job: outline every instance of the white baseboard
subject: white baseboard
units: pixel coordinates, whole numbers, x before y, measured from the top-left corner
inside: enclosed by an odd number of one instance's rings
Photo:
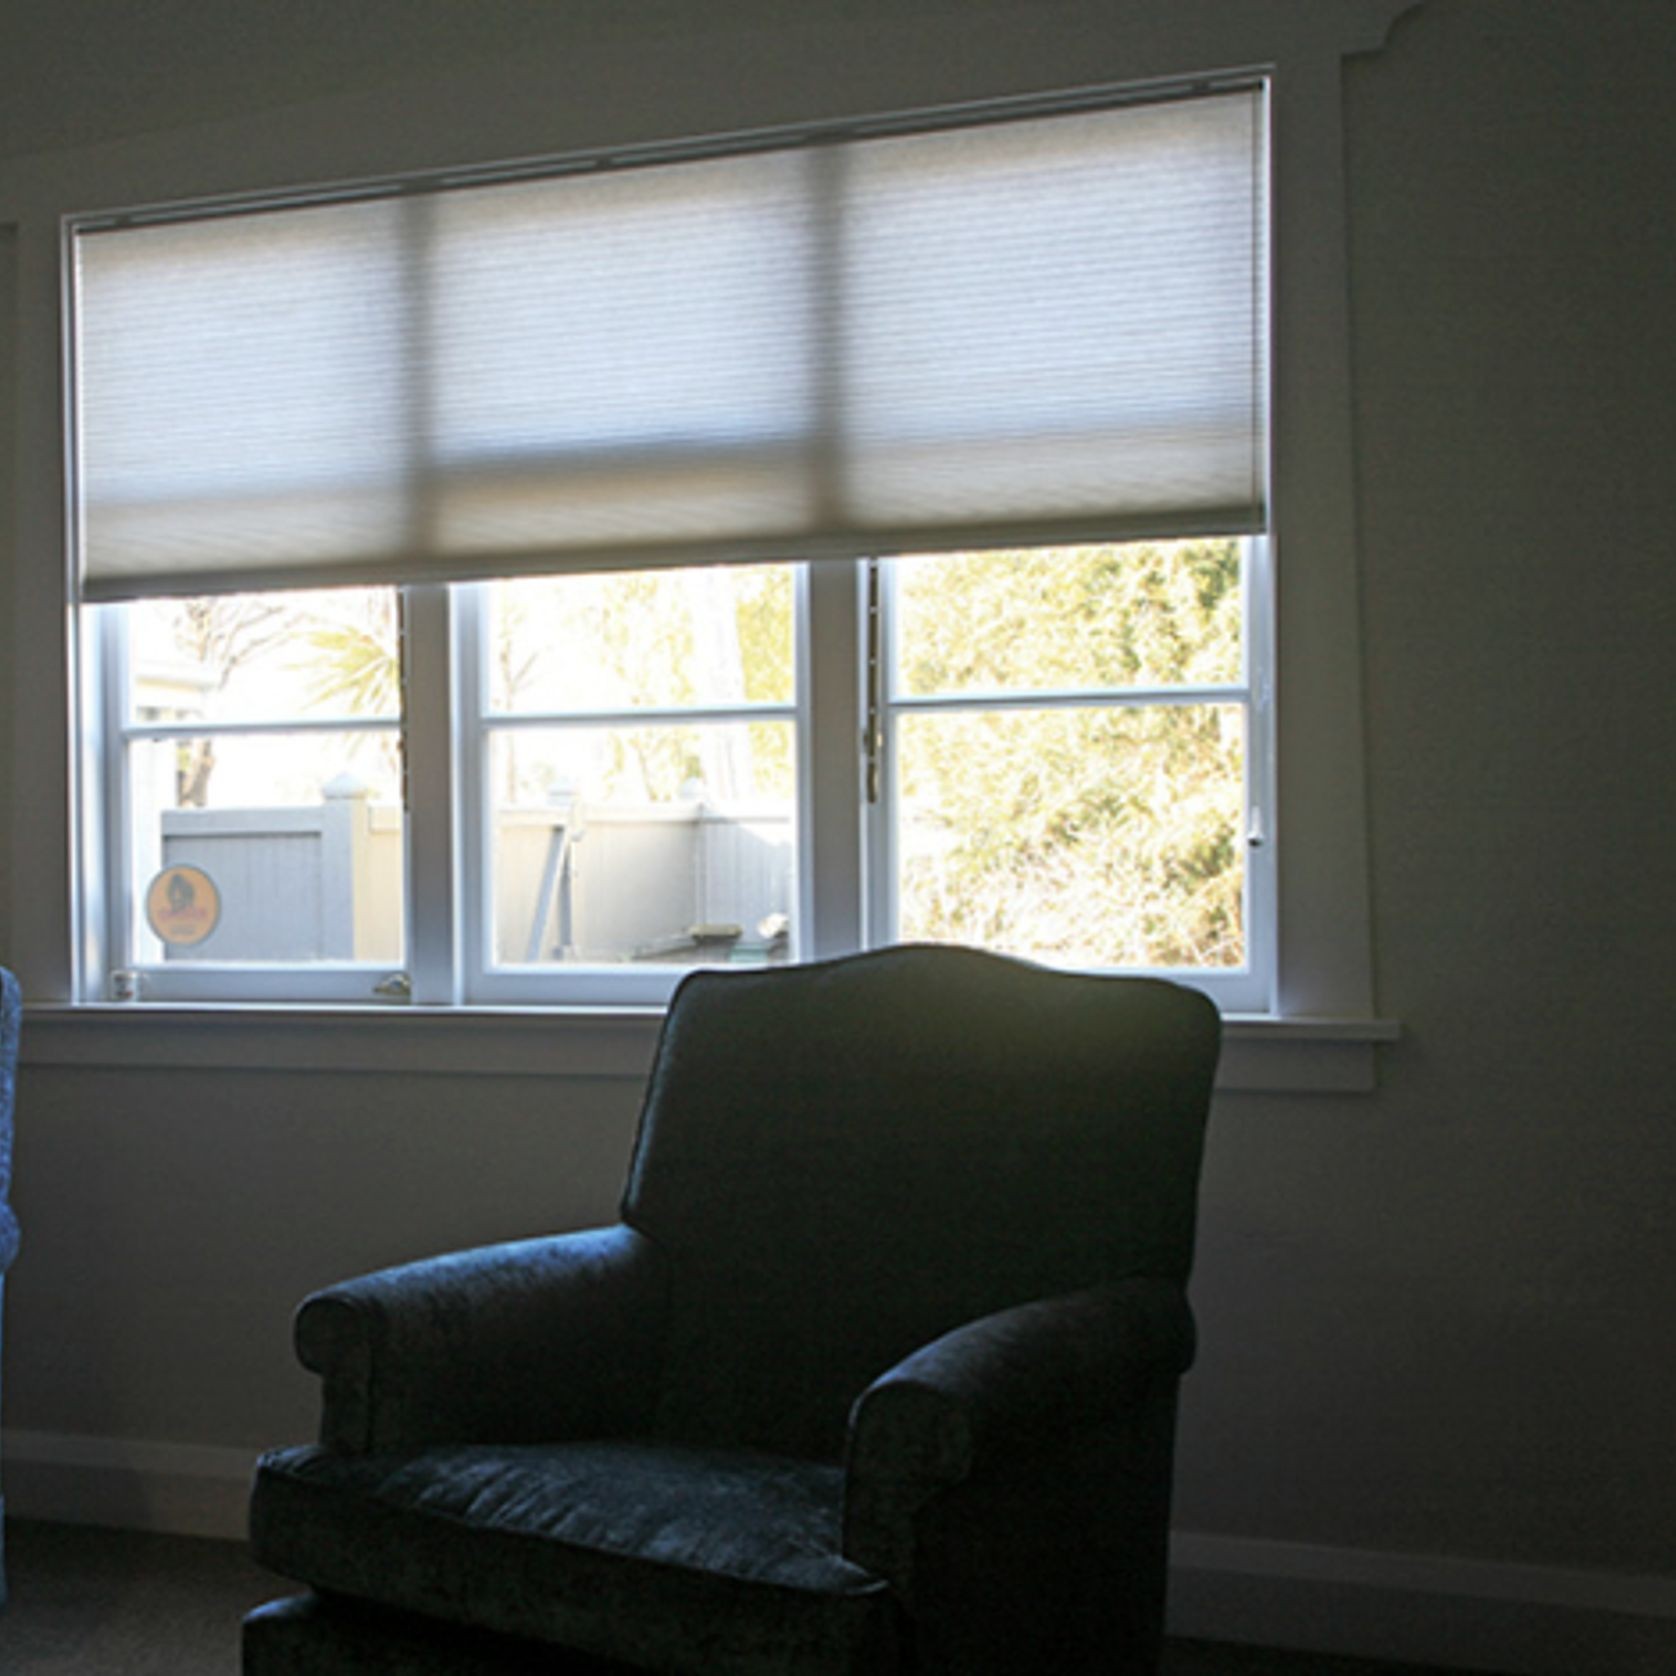
[[[1676,1575],[1643,1575],[1305,1545],[1178,1532],[1172,1540],[1169,1630],[1176,1635],[1500,1673],[1504,1676],[1665,1676],[1676,1670]]]
[[[1640,1575],[1327,1547],[1178,1532],[1172,1542],[1170,1633],[1189,1637],[1496,1672],[1503,1676],[1666,1676],[1676,1669],[1676,1575]],[[243,1540],[254,1450],[9,1430],[3,1438],[3,1483],[8,1510],[14,1517]]]
[[[238,1540],[244,1539],[255,1450],[13,1430],[7,1429],[0,1446],[6,1507],[12,1517]]]

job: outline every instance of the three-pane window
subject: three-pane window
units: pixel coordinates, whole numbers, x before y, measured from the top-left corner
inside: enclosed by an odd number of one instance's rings
[[[1268,534],[1266,88],[1251,80],[752,140],[743,145],[567,160],[512,176],[371,186],[339,197],[90,219],[71,228],[78,596],[91,622],[92,947],[108,993],[212,999],[416,999],[433,1002],[657,1002],[687,967],[792,961],[905,939],[967,942],[1071,967],[1185,974],[1231,1007],[1266,1008],[1274,969]]]
[[[1266,859],[1257,845],[1268,726],[1253,677],[1253,542],[1209,539],[913,556],[852,565],[856,586],[826,590],[817,612],[801,565],[753,565],[516,579],[450,589],[449,654],[440,666],[407,670],[454,695],[405,715],[400,592],[383,588],[221,595],[102,608],[103,675],[117,696],[110,809],[111,967],[151,998],[402,997],[411,924],[441,907],[407,898],[408,826],[444,831],[457,856],[458,900],[439,934],[456,938],[457,1000],[652,1001],[691,964],[756,965],[902,939],[967,942],[1070,967],[1178,972],[1246,1005],[1261,987]],[[815,905],[808,768],[837,735],[852,756],[851,796],[827,842],[862,844],[867,861],[850,900]],[[448,714],[449,794],[426,800],[404,791],[403,759],[418,715]],[[815,641],[867,648],[839,700],[817,708],[801,666]],[[155,893],[184,878],[215,896],[213,928],[158,920]]]

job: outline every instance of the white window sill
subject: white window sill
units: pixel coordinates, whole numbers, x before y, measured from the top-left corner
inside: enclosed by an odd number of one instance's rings
[[[21,1040],[25,1065],[81,1068],[223,1070],[643,1078],[651,1064],[663,1009],[356,1007],[139,1003],[28,1006]],[[1222,1093],[1365,1092],[1375,1087],[1375,1047],[1398,1039],[1400,1026],[1384,1019],[1282,1018],[1234,1014],[1226,1020],[1217,1088]]]

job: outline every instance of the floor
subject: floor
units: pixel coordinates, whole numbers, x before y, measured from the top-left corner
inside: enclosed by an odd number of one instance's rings
[[[238,1666],[238,1625],[245,1610],[276,1593],[273,1579],[256,1568],[238,1544],[9,1520],[4,1534],[10,1600],[0,1616],[0,1671],[6,1676],[235,1676]]]
[[[0,1671],[6,1676],[238,1676],[238,1623],[248,1608],[285,1590],[285,1586],[257,1568],[238,1544],[11,1520],[5,1529],[10,1600],[0,1617]],[[1172,1641],[1159,1676],[1445,1676],[1437,1670],[1283,1651]]]

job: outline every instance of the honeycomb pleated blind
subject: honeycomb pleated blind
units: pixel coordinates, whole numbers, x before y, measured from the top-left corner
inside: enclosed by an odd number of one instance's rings
[[[481,577],[590,568],[808,557],[1261,528],[1265,515],[1265,166],[1260,88],[972,124],[563,170],[549,175],[84,227],[74,235],[76,473],[84,598],[105,599],[225,589]]]

